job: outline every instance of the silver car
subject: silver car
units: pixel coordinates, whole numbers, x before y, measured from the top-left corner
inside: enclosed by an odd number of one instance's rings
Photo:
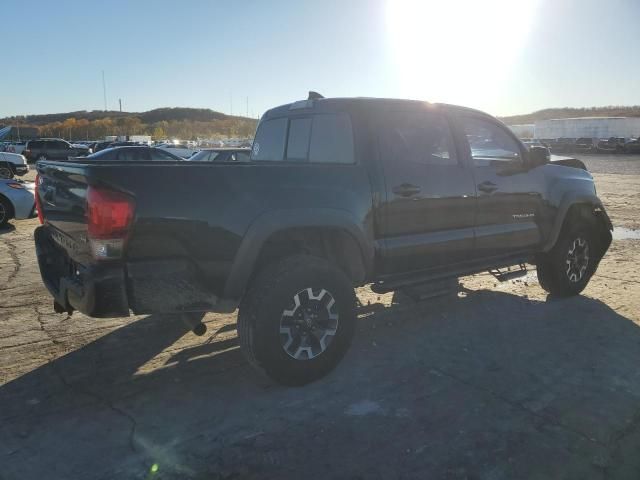
[[[36,213],[35,204],[35,184],[32,182],[26,182],[10,179],[0,179],[0,228],[4,227],[10,219],[25,219],[33,217]]]

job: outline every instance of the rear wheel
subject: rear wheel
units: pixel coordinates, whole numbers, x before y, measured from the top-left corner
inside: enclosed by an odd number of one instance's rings
[[[8,222],[12,215],[12,207],[6,199],[0,197],[0,228],[3,228]]]
[[[243,353],[252,365],[279,383],[292,386],[303,385],[323,377],[337,365],[348,349],[355,330],[356,300],[353,288],[349,280],[341,270],[323,259],[305,255],[296,255],[266,267],[256,277],[241,304],[238,317],[238,332]]]
[[[576,226],[566,230],[561,236],[553,249],[539,260],[537,267],[538,278],[541,286],[549,293],[560,296],[569,296],[578,294],[584,290],[595,270],[599,261],[597,243],[593,230],[587,226]]]

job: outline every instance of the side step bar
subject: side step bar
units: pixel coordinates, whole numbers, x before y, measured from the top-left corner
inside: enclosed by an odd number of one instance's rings
[[[486,271],[490,271],[515,265],[522,265],[529,263],[533,260],[533,256],[528,253],[521,253],[508,257],[496,258],[489,260],[462,265],[457,268],[444,267],[427,271],[383,277],[371,285],[371,290],[375,293],[384,294],[408,286],[424,284],[436,281],[442,280],[475,274]]]
[[[508,267],[507,271],[501,270],[498,268],[496,268],[489,270],[489,273],[496,278],[499,282],[504,282],[516,278],[520,277],[525,276],[528,272],[526,265],[524,263],[519,265],[517,269],[512,270]]]

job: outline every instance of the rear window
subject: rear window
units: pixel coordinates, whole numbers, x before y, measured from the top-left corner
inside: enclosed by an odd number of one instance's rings
[[[286,156],[287,160],[296,161],[306,161],[308,157],[309,143],[310,139],[312,119],[309,118],[290,119],[289,133],[287,147],[287,152]]]
[[[306,117],[286,118],[281,118],[264,121],[259,126],[253,146],[251,157],[252,161],[278,161],[324,163],[340,163],[347,164],[354,163],[354,151],[352,127],[348,115],[341,113],[335,114],[317,114]]]

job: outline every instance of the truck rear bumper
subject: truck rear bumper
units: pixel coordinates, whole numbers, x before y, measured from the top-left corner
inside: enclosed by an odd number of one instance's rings
[[[71,312],[77,310],[91,317],[102,318],[128,316],[131,311],[135,314],[201,312],[209,311],[224,312],[232,312],[237,306],[232,302],[224,302],[201,285],[189,262],[180,259],[170,260],[148,260],[136,262],[118,263],[107,262],[88,265],[81,265],[71,260],[65,251],[53,241],[45,225],[37,228],[34,234],[38,261],[43,282],[57,303],[66,311]]]
[[[76,310],[93,317],[108,317],[129,316],[129,311],[125,284],[124,270],[121,265],[105,264],[98,264],[90,266],[83,266],[71,261],[66,252],[53,241],[46,227],[40,226],[34,232],[37,258],[43,282],[57,303],[65,310],[71,312]]]

